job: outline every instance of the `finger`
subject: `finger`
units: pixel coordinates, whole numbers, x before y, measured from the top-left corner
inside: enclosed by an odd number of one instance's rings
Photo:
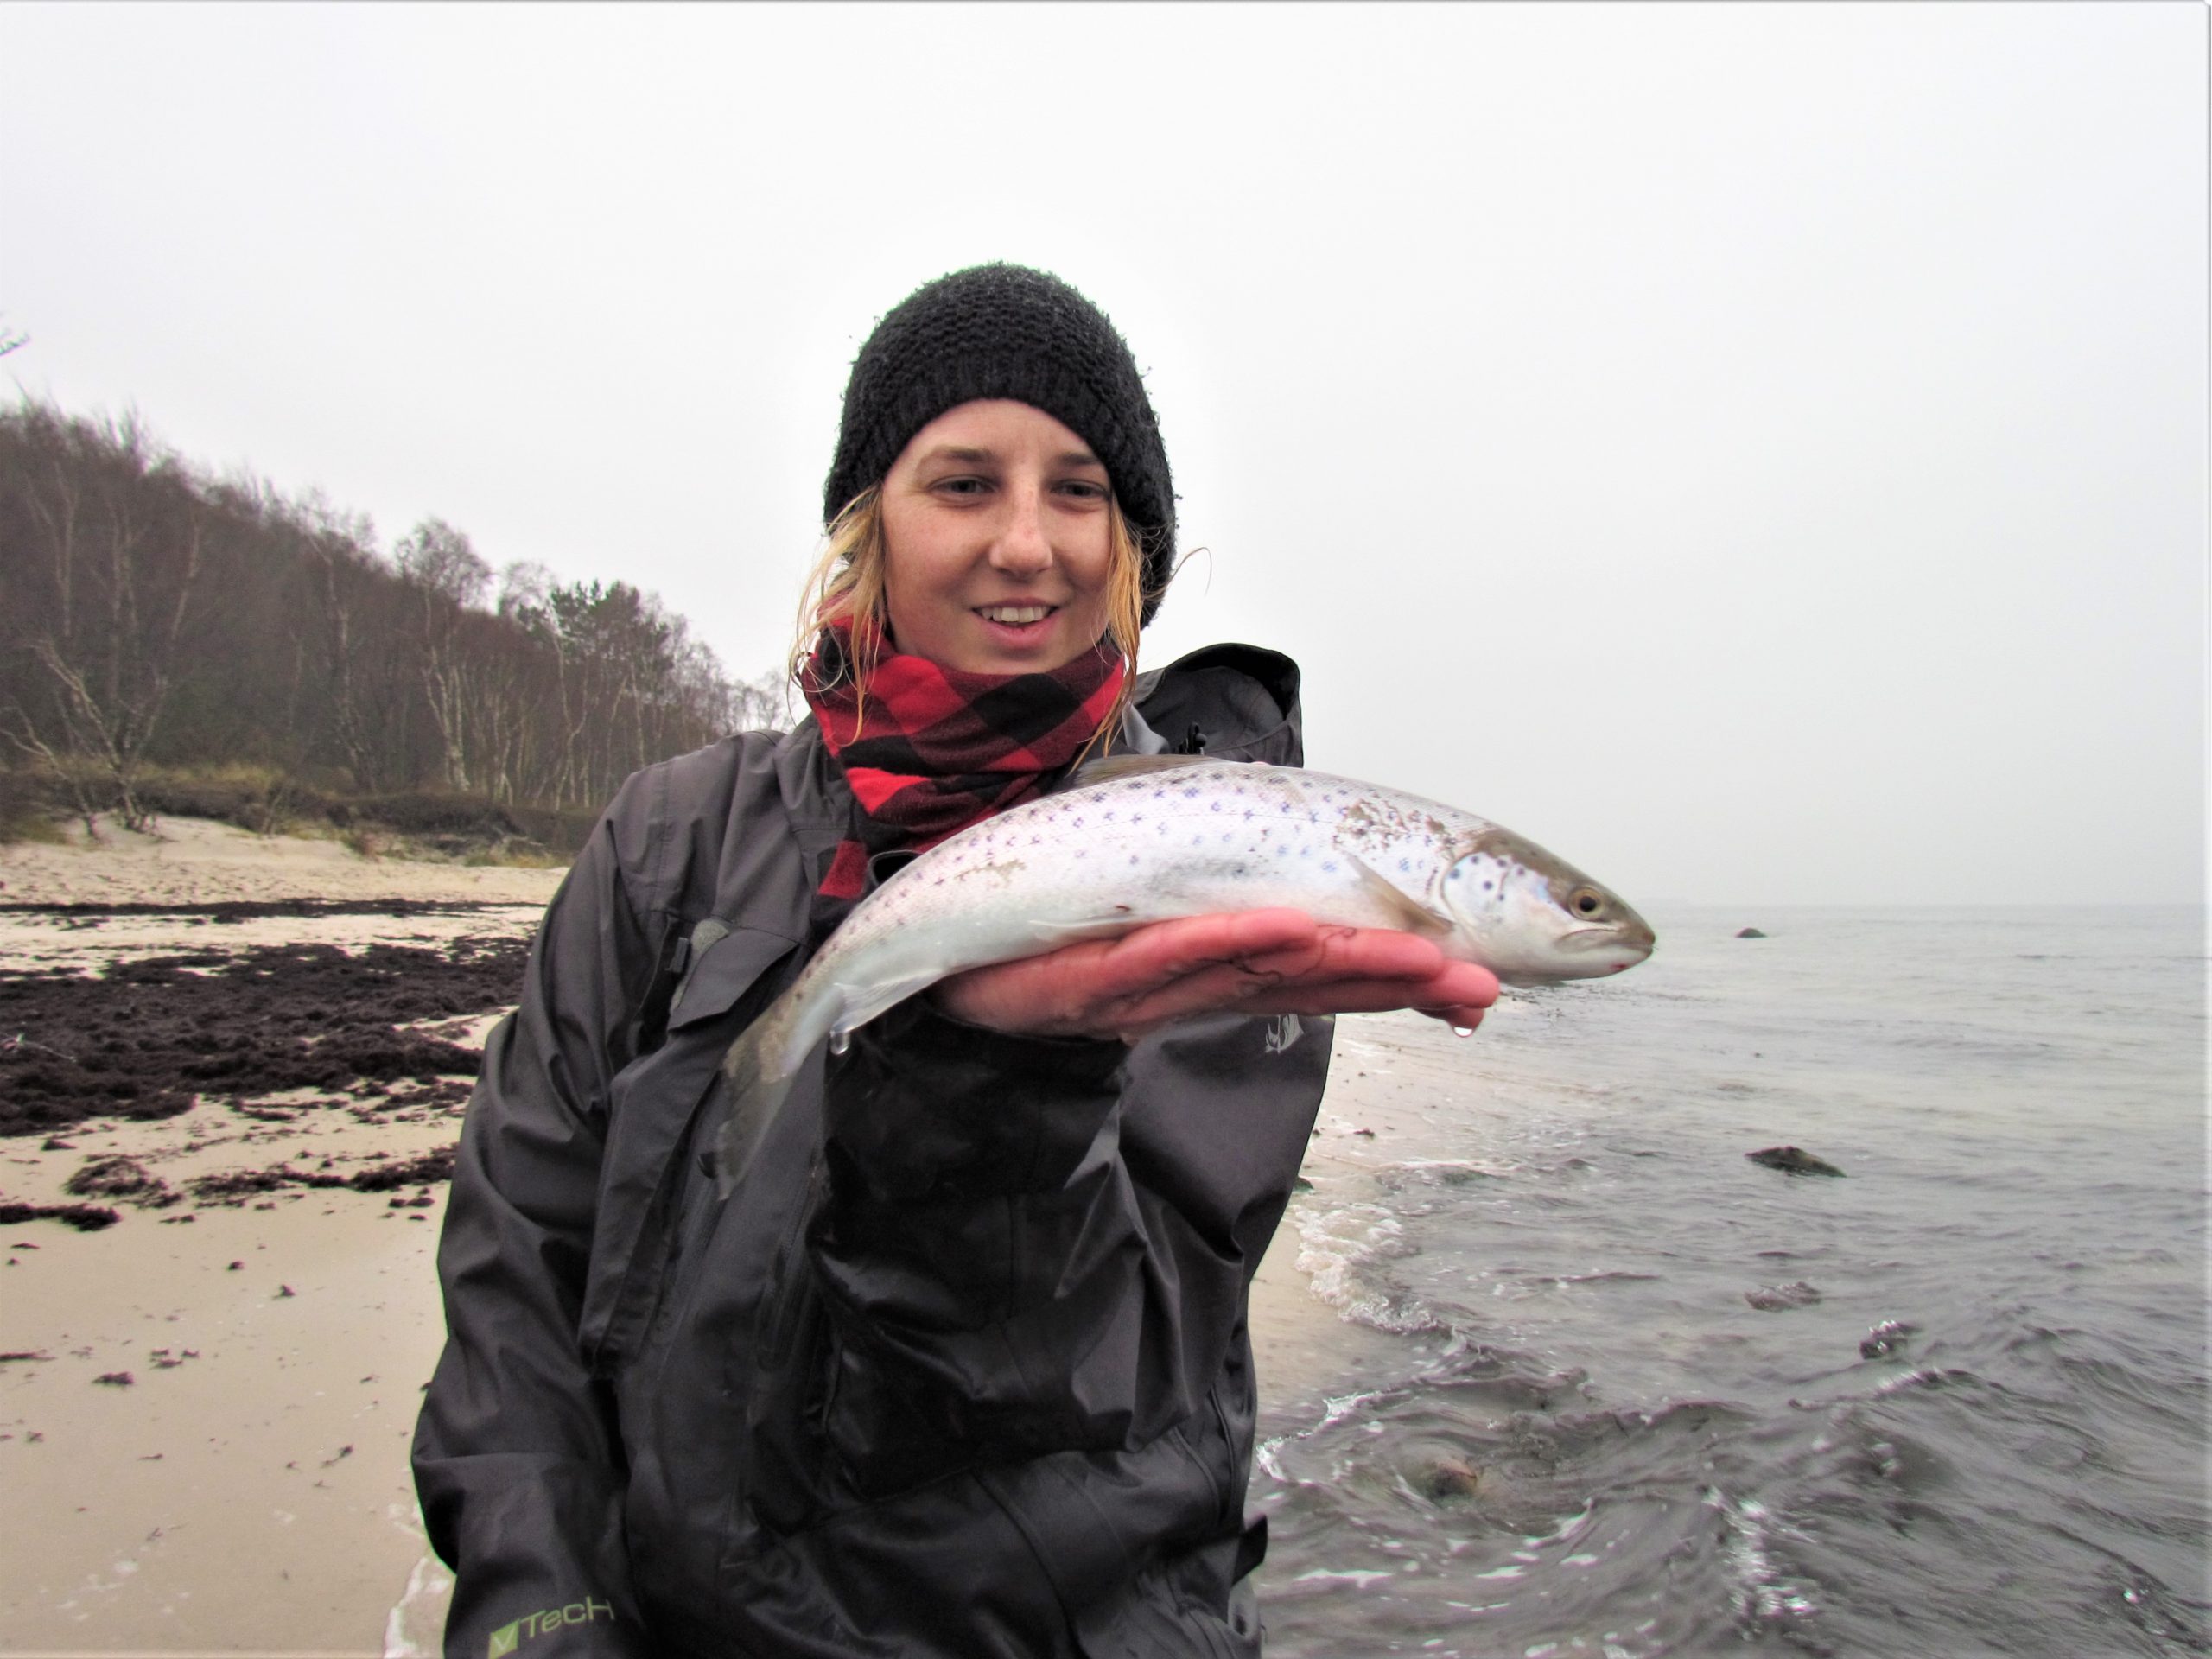
[[[1408,1004],[1421,1010],[1436,1008],[1478,1015],[1497,1002],[1500,993],[1500,983],[1493,971],[1473,963],[1453,963]]]
[[[1276,908],[1185,918],[1149,925],[1112,942],[1095,965],[1097,987],[1104,995],[1140,994],[1207,969],[1280,953],[1309,950],[1321,930],[1310,916],[1295,909]]]
[[[1278,995],[1280,982],[1275,976],[1253,974],[1239,961],[1205,966],[1170,983],[1130,997],[1102,1015],[1116,1033],[1127,1039],[1195,1015],[1223,1011],[1244,1012],[1254,1001]]]
[[[1270,1010],[1325,1013],[1478,1001],[1495,995],[1495,982],[1485,970],[1447,961],[1433,943],[1397,931],[1315,925],[1298,912],[1198,918],[1208,925],[1171,936],[1165,925],[1128,939],[1130,962],[1161,978],[1138,989],[1112,1016],[1124,1034],[1205,1011],[1239,1007],[1264,997]],[[1287,944],[1277,941],[1286,933],[1295,937]],[[1340,984],[1357,988],[1340,995]]]
[[[1222,1008],[1256,1015],[1291,1013],[1305,1015],[1382,1012],[1406,1008],[1431,1012],[1471,1028],[1497,995],[1497,982],[1490,970],[1473,964],[1450,961],[1422,977],[1332,976],[1313,970],[1299,976],[1262,971],[1255,962],[1243,962],[1206,970],[1129,1004],[1122,1014],[1120,1028],[1124,1035],[1195,1014]]]
[[[1116,940],[1092,942],[949,978],[933,994],[944,1007],[971,1022],[1004,1029],[1132,1037],[1197,1014],[1222,1009],[1312,1014],[1415,1008],[1478,1012],[1496,999],[1497,982],[1485,968],[1446,959],[1432,941],[1392,930],[1320,925],[1300,911],[1278,909],[1200,916],[1147,925]]]
[[[1253,1014],[1365,1013],[1408,1008],[1451,1010],[1456,1023],[1472,1025],[1499,993],[1495,974],[1478,965],[1445,958],[1432,942],[1394,931],[1323,927],[1308,941],[1229,963],[1211,964],[1126,1004],[1117,1015],[1117,1027],[1125,1037],[1198,1013],[1228,1007]]]
[[[1430,942],[1402,933],[1371,929],[1333,938],[1326,931],[1310,950],[1294,949],[1247,960],[1244,969],[1256,975],[1275,975],[1287,992],[1310,987],[1325,995],[1325,987],[1338,983],[1391,983],[1398,987],[1397,997],[1388,1007],[1485,1008],[1496,1001],[1499,988],[1495,974],[1480,965],[1446,959]]]
[[[1276,909],[1180,918],[1145,925],[1116,940],[1084,942],[1042,955],[950,976],[933,989],[933,997],[957,1017],[1002,1029],[1114,1034],[1133,1014],[1146,1026],[1236,999],[1239,981],[1233,966],[1247,956],[1294,949],[1298,941],[1311,942],[1319,926],[1301,911]],[[1154,1009],[1146,1001],[1166,988],[1188,984],[1195,978],[1202,983]]]
[[[1319,928],[1309,941],[1297,941],[1277,950],[1248,957],[1245,966],[1255,973],[1279,975],[1286,980],[1376,979],[1390,978],[1417,982],[1432,978],[1447,965],[1448,960],[1433,942],[1400,931],[1329,926]]]

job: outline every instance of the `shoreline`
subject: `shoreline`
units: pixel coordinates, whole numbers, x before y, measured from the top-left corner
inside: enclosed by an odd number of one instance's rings
[[[0,904],[41,906],[169,905],[184,907],[236,902],[407,899],[545,904],[565,871],[364,857],[337,840],[282,836],[262,836],[213,821],[170,817],[148,835],[103,823],[99,843],[89,842],[80,823],[69,823],[60,842],[25,842],[0,845]]]
[[[346,1175],[451,1147],[461,1109],[431,1100],[374,1113],[352,1091],[294,1090],[238,1103],[202,1097],[186,1114],[143,1122],[105,1117],[0,1142],[0,1195],[13,1202],[65,1205],[64,1182],[93,1160],[125,1156],[168,1185],[162,1208],[101,1198],[121,1219],[92,1233],[42,1218],[0,1227],[0,1482],[36,1516],[0,1573],[0,1654],[435,1655],[450,1578],[427,1549],[406,1459],[417,1405],[444,1339],[434,1257],[446,1199],[442,1180],[374,1192],[321,1185],[183,1199],[194,1178],[287,1166]],[[69,912],[11,908],[0,914],[0,958],[15,973],[86,973],[111,962],[310,942],[353,949],[526,932],[565,873],[363,859],[336,842],[257,837],[227,826],[170,820],[156,837],[111,831],[109,844],[0,846],[0,905],[94,906]],[[1251,1288],[1251,1332],[1264,1400],[1302,1399],[1357,1364],[1368,1333],[1338,1317],[1302,1269],[1295,1201]],[[273,901],[441,901],[469,907],[430,914],[259,915],[210,926],[207,916],[99,912],[108,906],[193,906]],[[1323,1190],[1360,1178],[1345,1092],[1334,1078],[1306,1173]],[[474,1046],[498,1015],[488,1014],[438,1033]]]

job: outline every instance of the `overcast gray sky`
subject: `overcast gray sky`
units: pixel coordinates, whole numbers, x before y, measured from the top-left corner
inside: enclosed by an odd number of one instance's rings
[[[1306,667],[1309,764],[1410,788],[1501,819],[1644,904],[2196,900],[2204,866],[2208,12],[2196,3],[1272,6],[0,6],[0,320],[33,337],[0,373],[73,411],[136,410],[181,453],[372,514],[385,545],[429,513],[466,529],[484,555],[654,589],[747,678],[785,650],[849,360],[877,315],[934,274],[997,257],[1053,269],[1104,306],[1133,344],[1166,432],[1191,562],[1146,639],[1147,665],[1220,638],[1274,645]]]

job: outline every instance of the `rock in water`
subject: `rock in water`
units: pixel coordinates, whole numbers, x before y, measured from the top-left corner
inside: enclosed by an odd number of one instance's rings
[[[1740,930],[1734,937],[1740,938],[1748,938],[1752,939],[1764,938],[1770,937],[1755,927],[1747,926]]]
[[[1793,1174],[1840,1177],[1845,1173],[1840,1169],[1794,1146],[1781,1146],[1758,1150],[1746,1154],[1751,1160],[1764,1166]]]
[[[1821,1293],[1814,1287],[1802,1281],[1783,1285],[1762,1287],[1745,1293],[1745,1300],[1757,1311],[1777,1312],[1819,1303],[1821,1299]]]
[[[1871,1360],[1886,1357],[1901,1350],[1917,1328],[1904,1322],[1888,1319],[1878,1325],[1859,1343],[1859,1351],[1863,1359]]]
[[[1478,1485],[1481,1471],[1463,1460],[1447,1456],[1438,1459],[1425,1472],[1420,1484],[1424,1495],[1439,1501],[1474,1496]]]

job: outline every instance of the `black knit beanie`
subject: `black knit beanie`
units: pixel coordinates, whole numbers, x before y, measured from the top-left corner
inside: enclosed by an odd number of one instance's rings
[[[824,493],[824,523],[830,521],[863,489],[879,484],[914,434],[945,411],[974,399],[1013,398],[1051,414],[1082,437],[1106,467],[1119,505],[1144,555],[1142,621],[1151,621],[1172,571],[1174,544],[1173,482],[1157,421],[1128,347],[1103,313],[1074,289],[1050,274],[1013,264],[992,264],[957,271],[924,285],[882,318],[856,356],[844,397],[838,444]]]

